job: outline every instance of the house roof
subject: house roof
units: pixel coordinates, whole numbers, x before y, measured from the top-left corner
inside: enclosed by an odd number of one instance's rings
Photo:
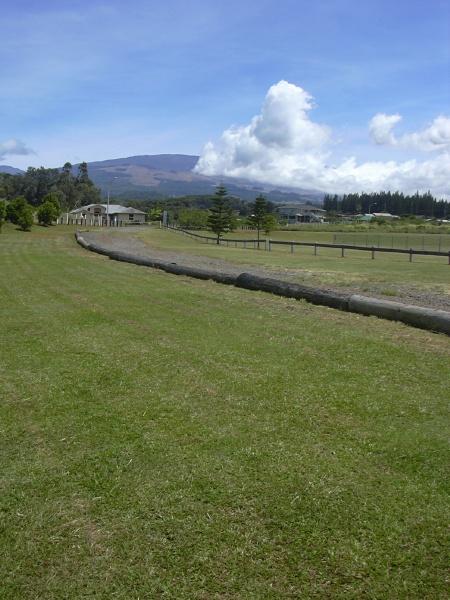
[[[288,204],[280,205],[277,207],[279,211],[288,210],[296,210],[300,211],[299,214],[301,214],[301,211],[305,211],[306,210],[311,211],[326,212],[325,210],[316,205],[305,203],[303,204],[299,203],[297,204]]]
[[[113,204],[109,204],[109,214],[145,214],[145,212],[131,207],[125,207],[121,205]],[[86,212],[93,207],[100,206],[106,210],[108,205],[106,204],[90,204],[70,211],[70,214],[76,214],[82,212]]]
[[[396,215],[392,215],[391,213],[383,212],[375,212],[373,213],[372,213],[374,217],[384,217],[389,218],[387,217],[394,218],[398,218],[398,216]]]

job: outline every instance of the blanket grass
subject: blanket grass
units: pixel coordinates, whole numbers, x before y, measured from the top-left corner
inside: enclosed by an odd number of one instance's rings
[[[252,265],[274,270],[287,269],[294,272],[294,280],[312,285],[356,286],[364,291],[365,284],[371,285],[398,284],[412,285],[420,289],[450,294],[450,268],[447,257],[423,256],[414,256],[410,263],[408,255],[376,253],[375,260],[371,260],[371,252],[346,250],[344,259],[339,249],[318,248],[316,256],[312,247],[295,247],[292,254],[290,246],[272,246],[272,252],[265,251],[263,242],[260,250],[255,250],[250,243],[247,249],[230,243],[228,247],[205,242],[178,232],[151,227],[134,232],[142,241],[157,249],[218,258],[248,267]],[[239,235],[248,239],[254,238],[254,232],[243,232]],[[117,235],[129,235],[130,231],[115,231]],[[278,232],[278,236],[272,239],[281,239],[284,232]],[[297,232],[299,239],[303,236],[304,232]],[[294,241],[296,236],[290,236]]]
[[[114,262],[77,247],[68,228],[35,229],[27,234],[8,229],[0,235],[1,395],[1,563],[2,599],[123,598],[231,599],[238,598],[445,598],[448,491],[445,474],[448,463],[448,384],[450,373],[450,345],[447,337],[372,318],[366,318],[300,302],[166,274],[146,268]]]

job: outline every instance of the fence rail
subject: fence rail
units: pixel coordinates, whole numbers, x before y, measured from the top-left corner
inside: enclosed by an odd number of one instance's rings
[[[211,237],[193,233],[187,230],[168,226],[168,229],[196,238],[204,240],[208,243],[211,241],[216,244],[229,246],[234,243],[236,248],[238,244],[242,244],[244,248],[248,248],[248,244],[252,244],[254,249],[262,247],[265,250],[270,252],[273,246],[286,246],[290,248],[291,253],[294,253],[295,247],[310,247],[314,249],[314,255],[317,255],[318,248],[333,248],[341,250],[341,257],[344,258],[346,250],[353,250],[371,252],[371,259],[374,260],[376,253],[395,253],[409,255],[409,262],[412,262],[413,256],[415,255],[448,257],[448,263],[450,266],[450,251],[446,252],[441,251],[397,248],[343,244],[311,242],[304,242],[273,240],[264,238],[259,240],[255,239],[232,239]]]
[[[345,244],[362,245],[369,247],[375,246],[376,247],[400,248],[408,249],[435,250],[441,252],[448,252],[450,249],[450,234],[442,233],[415,233],[411,232],[407,233],[376,233],[372,232],[368,233],[356,232],[338,232],[333,234],[333,243]]]

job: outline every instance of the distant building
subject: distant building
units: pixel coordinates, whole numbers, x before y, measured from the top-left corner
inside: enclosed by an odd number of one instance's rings
[[[354,220],[359,221],[366,222],[370,222],[374,217],[374,215],[370,213],[365,213],[367,214],[359,214],[354,216]]]
[[[109,204],[109,210],[107,204],[91,204],[73,210],[66,214],[59,220],[63,223],[72,224],[79,224],[87,226],[107,226],[109,221],[109,226],[121,226],[135,224],[141,224],[145,223],[145,212],[131,207],[125,207],[121,205],[113,204]]]
[[[384,212],[380,212],[374,213],[376,212],[372,213],[372,214],[374,218],[394,219],[396,219],[400,218],[400,217],[396,215],[392,215],[391,213]]]
[[[319,222],[323,222],[325,217],[326,211],[314,205],[304,203],[306,204],[288,204],[277,207],[278,213],[281,220],[286,220],[288,225],[302,223]]]

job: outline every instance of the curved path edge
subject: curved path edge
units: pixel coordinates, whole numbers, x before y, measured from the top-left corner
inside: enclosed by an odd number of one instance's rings
[[[158,259],[146,258],[123,252],[110,250],[98,244],[86,241],[80,233],[76,231],[75,238],[79,245],[90,251],[107,256],[111,259],[159,269],[172,274],[189,276],[198,279],[209,280],[250,290],[269,292],[280,296],[305,300],[311,303],[350,312],[402,322],[423,329],[450,335],[450,312],[373,298],[355,294],[351,295],[340,295],[332,292],[247,273],[235,274],[184,266]]]

